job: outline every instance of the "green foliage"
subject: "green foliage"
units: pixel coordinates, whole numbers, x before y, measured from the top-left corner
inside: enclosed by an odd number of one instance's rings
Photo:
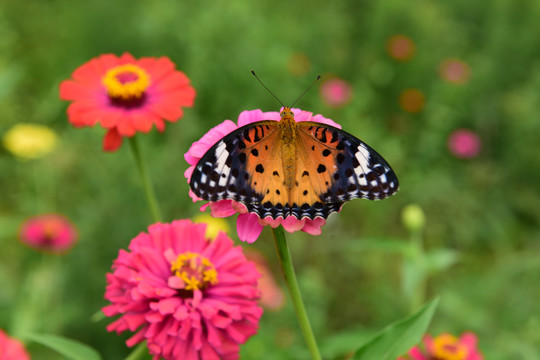
[[[538,109],[540,105],[540,26],[540,2],[534,0],[452,1],[308,1],[289,2],[234,0],[228,1],[109,1],[27,0],[0,2],[0,138],[14,123],[27,122],[44,124],[55,130],[62,140],[56,150],[45,158],[22,162],[0,147],[0,327],[15,336],[26,333],[54,333],[90,345],[106,359],[124,359],[132,350],[124,346],[129,334],[117,336],[104,330],[111,318],[93,322],[89,318],[104,305],[105,274],[121,248],[153,222],[127,142],[114,155],[101,152],[103,128],[74,129],[66,122],[66,104],[58,99],[58,85],[77,67],[98,54],[130,52],[136,56],[169,56],[190,78],[197,91],[196,103],[177,124],[168,124],[164,134],[154,131],[139,138],[165,220],[193,217],[200,207],[188,198],[183,153],[210,128],[246,109],[278,110],[279,105],[249,74],[253,69],[286,104],[294,99],[319,75],[342,77],[354,89],[351,101],[339,109],[328,106],[315,88],[305,95],[296,106],[333,119],[345,129],[368,143],[389,161],[401,181],[398,195],[382,202],[352,201],[328,220],[320,237],[297,233],[288,238],[300,285],[318,342],[329,359],[342,359],[356,350],[358,343],[347,344],[338,334],[362,334],[362,340],[437,294],[441,300],[429,333],[475,331],[486,360],[540,359],[540,287],[536,276],[540,271],[540,156]],[[287,304],[281,311],[264,313],[259,333],[242,348],[243,359],[307,359],[291,304]],[[78,228],[80,240],[71,252],[61,257],[35,253],[17,241],[18,227],[26,217],[47,211],[66,214]],[[473,129],[483,144],[476,158],[458,159],[447,150],[447,138],[457,128]],[[442,61],[454,57],[468,64],[471,76],[463,85],[444,81],[438,72]],[[401,33],[413,39],[416,51],[408,61],[397,61],[386,50],[388,39]],[[412,203],[419,205],[425,214],[425,226],[416,239],[401,222],[401,209]],[[398,97],[407,88],[417,88],[425,95],[425,106],[416,114],[401,109]],[[277,279],[280,275],[270,231],[266,230],[254,245],[241,244],[264,253]],[[29,349],[35,359],[59,359],[58,354],[30,343]],[[309,59],[299,72],[289,70],[298,53]]]
[[[396,322],[390,325],[368,342],[357,350],[352,359],[355,360],[368,360],[372,359],[387,360],[394,360],[399,356],[405,353],[414,346],[418,344],[425,333],[436,309],[439,299],[436,298],[422,308],[416,313],[406,318]]]
[[[76,341],[55,335],[45,334],[25,334],[22,338],[41,344],[54,350],[63,355],[66,359],[73,360],[100,360],[102,359],[98,352],[84,344]]]

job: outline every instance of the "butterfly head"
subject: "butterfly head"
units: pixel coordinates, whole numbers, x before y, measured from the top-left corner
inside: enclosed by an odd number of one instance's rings
[[[287,118],[288,119],[294,119],[294,114],[290,107],[284,107],[283,108],[280,113],[280,115],[282,120]]]

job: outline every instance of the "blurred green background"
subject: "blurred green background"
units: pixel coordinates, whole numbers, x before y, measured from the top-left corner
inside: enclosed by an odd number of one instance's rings
[[[190,78],[197,92],[195,108],[186,109],[184,118],[159,135],[156,131],[139,138],[166,220],[194,217],[200,205],[191,203],[183,174],[187,167],[182,154],[210,128],[246,109],[279,110],[279,105],[249,74],[253,69],[286,104],[294,100],[320,73],[323,81],[303,97],[296,106],[333,119],[346,130],[370,144],[388,160],[400,178],[401,188],[396,196],[381,202],[356,200],[346,204],[340,214],[331,216],[320,237],[299,233],[289,236],[293,257],[312,323],[326,359],[342,359],[370,335],[438,294],[442,299],[429,332],[434,335],[447,331],[457,335],[466,330],[475,331],[486,359],[540,359],[540,230],[540,140],[540,90],[540,2],[532,0],[454,1],[262,1],[127,1],[10,0],[0,2],[0,132],[22,121],[47,125],[61,137],[54,152],[41,159],[21,162],[4,148],[0,149],[0,327],[15,336],[28,332],[53,333],[77,339],[98,349],[105,359],[120,359],[131,351],[123,344],[129,334],[118,336],[104,330],[110,319],[90,320],[104,304],[105,275],[119,250],[152,222],[128,144],[112,155],[101,152],[103,128],[75,129],[67,123],[66,104],[58,99],[58,85],[80,65],[98,54],[131,52],[134,56],[169,56]],[[280,312],[265,311],[258,334],[242,348],[243,359],[304,359],[308,357],[290,302]],[[25,218],[43,212],[59,212],[69,217],[77,227],[81,238],[69,254],[59,257],[37,253],[17,242],[17,229]],[[459,127],[474,131],[483,145],[478,155],[464,160],[453,155],[447,145],[449,135]],[[345,80],[353,90],[351,100],[342,106],[330,106],[321,96],[320,87],[333,76]],[[418,204],[426,216],[426,225],[420,234],[412,234],[402,222],[401,212],[408,204]],[[240,244],[264,253],[278,281],[282,283],[270,230],[266,229],[254,245]],[[388,48],[393,35],[404,34],[415,49],[406,59],[396,58]],[[441,63],[454,58],[468,71],[458,82],[446,80]],[[413,112],[399,101],[405,89],[417,89],[421,95]],[[59,355],[38,344],[28,345],[34,359],[62,359]],[[413,245],[422,240],[424,255]],[[235,218],[227,220],[235,230]]]

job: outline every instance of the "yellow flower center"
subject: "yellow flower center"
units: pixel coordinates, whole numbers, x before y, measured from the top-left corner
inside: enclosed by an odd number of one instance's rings
[[[464,345],[460,344],[458,339],[454,336],[449,334],[443,334],[435,338],[433,342],[433,354],[435,359],[442,360],[464,360],[468,355],[468,349]]]
[[[176,261],[171,264],[171,272],[184,281],[184,290],[202,290],[206,288],[210,285],[216,285],[218,282],[217,272],[214,266],[207,258],[200,255],[200,254],[190,252],[186,252],[181,254],[177,257]]]
[[[110,97],[114,99],[129,100],[141,98],[150,84],[150,76],[145,70],[140,67],[133,64],[126,64],[117,66],[109,70],[102,79],[103,86],[105,86]]]

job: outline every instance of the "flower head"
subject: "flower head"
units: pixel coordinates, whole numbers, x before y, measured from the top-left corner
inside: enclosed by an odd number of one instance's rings
[[[165,128],[165,121],[176,122],[183,114],[182,107],[191,107],[196,93],[185,74],[175,70],[175,66],[168,57],[155,58],[147,57],[136,60],[131,54],[125,53],[120,57],[110,54],[102,55],[87,62],[74,71],[71,79],[63,81],[60,86],[60,99],[72,101],[67,111],[69,120],[75,127],[93,126],[98,123],[107,130],[102,148],[107,151],[116,151],[121,145],[123,137],[132,137],[138,132],[148,133],[154,125],[161,133]]]
[[[44,214],[32,217],[26,220],[22,225],[19,232],[19,239],[25,244],[35,249],[53,253],[63,253],[67,251],[73,246],[77,239],[78,235],[74,225],[64,216],[57,214]]]
[[[350,85],[344,80],[337,78],[334,78],[327,80],[321,85],[320,89],[320,93],[322,98],[324,102],[333,107],[340,107],[344,105],[349,102],[352,96],[352,90]]]
[[[387,45],[387,51],[390,56],[395,59],[399,61],[406,61],[413,57],[415,50],[415,45],[412,39],[404,35],[397,34],[393,36],[388,40]]]
[[[446,81],[457,85],[461,85],[467,83],[470,77],[470,69],[469,65],[465,62],[459,59],[451,58],[452,59],[447,59],[442,62],[439,68],[439,72],[442,79]]]
[[[10,128],[3,136],[3,144],[6,149],[16,156],[22,159],[33,159],[41,157],[52,151],[57,143],[57,135],[49,128],[45,126],[37,124],[23,123],[19,123]]]
[[[448,139],[447,145],[450,152],[455,156],[459,158],[471,158],[476,157],[479,153],[481,149],[481,141],[477,134],[471,130],[465,129],[457,129],[451,133]]]
[[[10,337],[0,328],[0,360],[30,360],[30,357],[23,344],[19,340]]]
[[[284,219],[283,218],[273,219],[269,217],[261,219],[255,214],[248,213],[245,206],[232,200],[222,200],[205,204],[201,209],[203,211],[210,206],[212,216],[217,217],[227,217],[239,213],[237,221],[237,229],[239,238],[250,243],[254,242],[262,232],[263,226],[268,225],[274,228],[282,225],[287,232],[303,231],[313,235],[319,235],[321,232],[321,227],[327,222],[321,218],[317,218],[313,220],[304,218],[300,220],[293,216],[289,216]],[[184,175],[189,182],[196,164],[211,147],[225,136],[240,127],[251,123],[263,120],[280,120],[280,113],[276,112],[263,112],[260,110],[243,111],[239,116],[237,123],[227,120],[213,128],[199,140],[193,144],[185,155],[186,161],[191,165],[186,171]],[[295,121],[299,122],[304,121],[312,121],[324,123],[341,129],[341,126],[330,119],[325,118],[321,115],[317,115],[313,116],[311,112],[304,111],[299,109],[292,109],[294,115]],[[194,202],[201,200],[190,190],[190,195]]]
[[[421,347],[416,346],[410,350],[405,358],[401,358],[399,359],[418,360],[484,360],[483,356],[477,346],[477,338],[475,334],[470,332],[465,332],[458,338],[448,333],[444,333],[434,338],[427,334],[423,339],[423,346]]]
[[[262,309],[256,305],[260,295],[257,286],[257,280],[260,276],[253,263],[246,260],[240,247],[233,247],[233,242],[222,231],[212,242],[205,237],[206,224],[195,224],[188,220],[179,220],[168,224],[156,223],[133,239],[129,246],[129,251],[120,250],[118,258],[114,261],[112,273],[107,274],[107,285],[105,297],[112,304],[102,309],[106,316],[121,316],[108,326],[107,330],[119,333],[128,330],[136,333],[126,342],[129,347],[145,340],[154,359],[238,359],[239,346],[256,333]]]

